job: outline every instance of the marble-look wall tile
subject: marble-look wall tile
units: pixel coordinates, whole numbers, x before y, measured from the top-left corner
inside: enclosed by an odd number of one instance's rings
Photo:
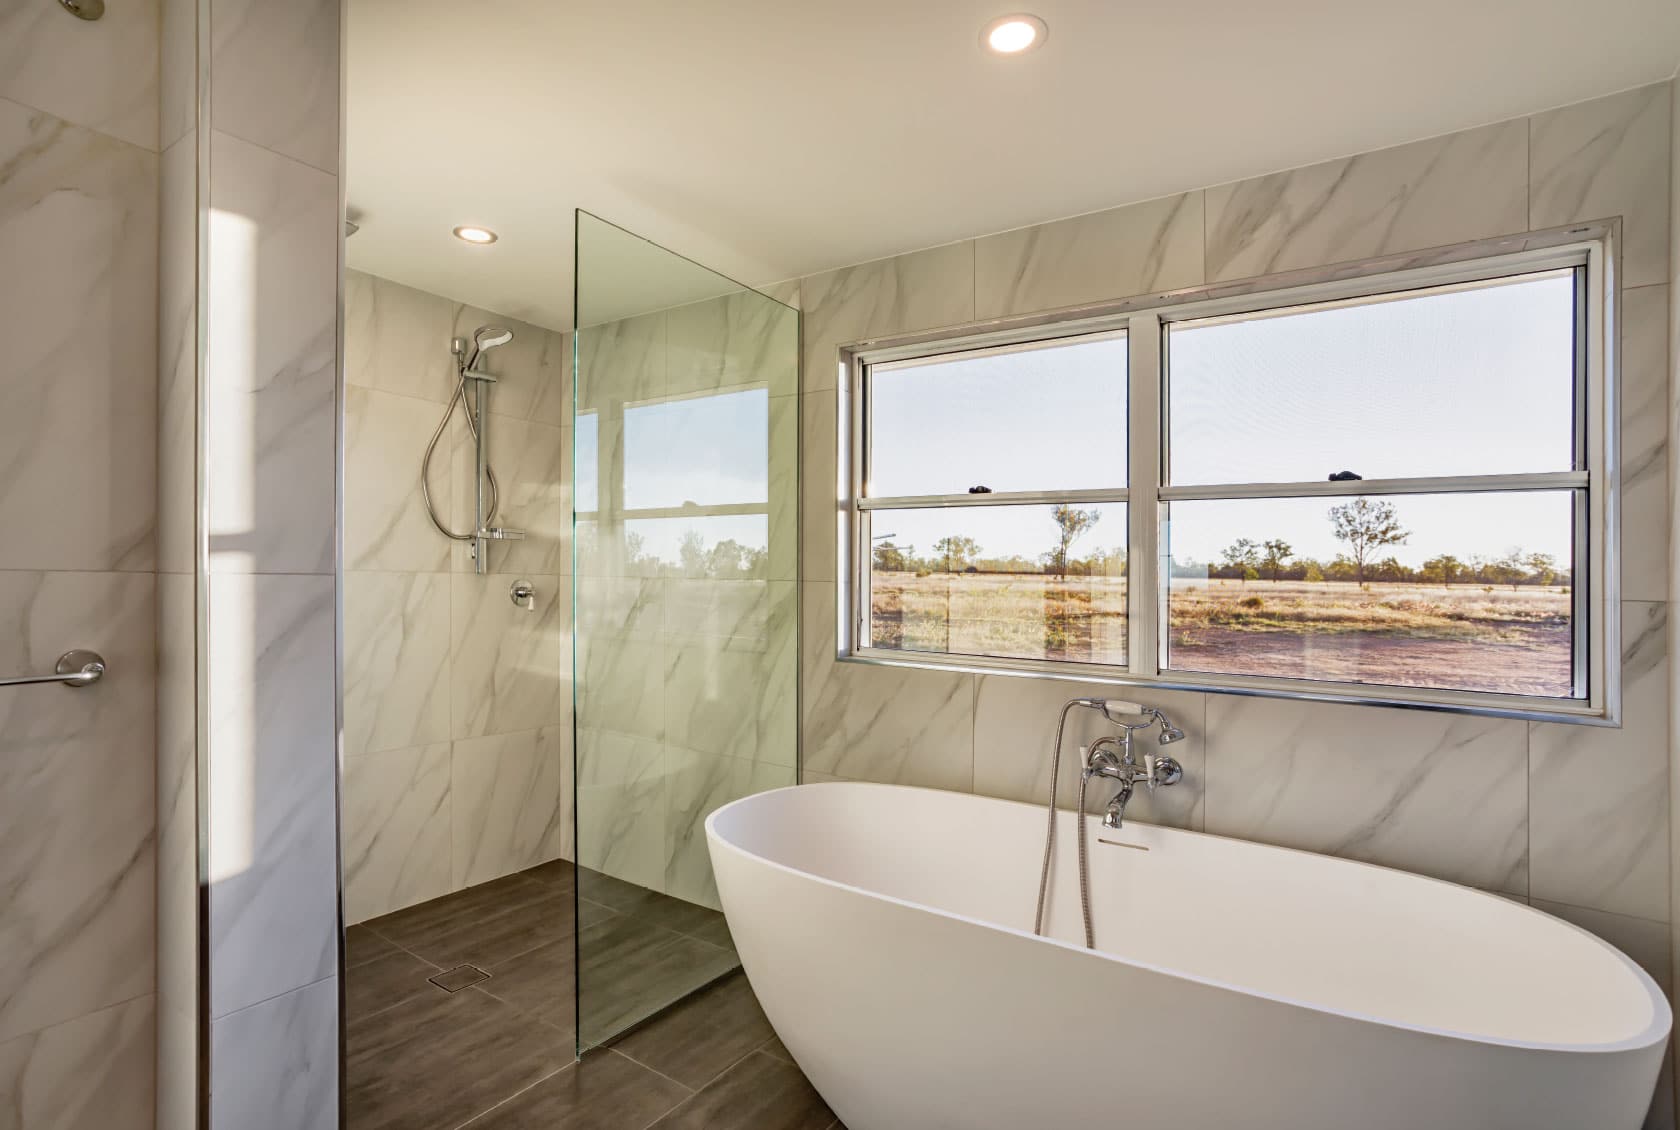
[[[157,866],[156,882],[157,932],[156,991],[160,1016],[158,1052],[159,1076],[159,1126],[183,1125],[179,1113],[198,1061],[198,972],[200,911],[198,875],[197,642],[195,577],[190,574],[160,574],[157,579]]]
[[[665,894],[720,910],[704,826],[707,818],[721,806],[748,795],[795,784],[795,768],[790,765],[772,765],[667,746],[665,753],[667,777],[666,856],[664,879]]]
[[[199,53],[197,0],[160,0],[158,131],[158,149],[166,149],[193,132],[197,124],[202,60]]]
[[[342,826],[345,921],[351,924],[447,894],[458,886],[451,881],[451,819],[452,805],[450,745],[446,742],[421,747],[346,755],[343,768]]]
[[[797,756],[795,687],[798,658],[796,646],[797,584],[793,582],[717,582],[667,581],[668,636],[665,645],[664,704],[666,741],[692,751],[793,766]]]
[[[802,399],[800,505],[801,547],[802,551],[801,574],[804,579],[834,582],[838,579],[838,549],[843,501],[851,486],[840,482],[838,462],[840,406],[838,393],[832,388],[808,392]]]
[[[554,725],[541,730],[456,741],[451,756],[451,834],[452,882],[456,889],[480,883],[568,855],[571,807],[571,727]]]
[[[158,155],[0,98],[0,246],[13,269],[0,274],[0,333],[9,344],[0,386],[0,523],[10,530],[29,533],[0,540],[0,569],[147,570],[153,568],[156,473]],[[66,14],[38,4],[40,13],[62,19]],[[0,34],[0,56],[16,42]],[[81,81],[72,71],[62,71],[65,81]]]
[[[433,401],[441,407],[455,394],[456,368],[450,345],[456,331],[455,314],[458,307],[447,299],[359,271],[345,271],[345,379],[352,388],[365,388]]]
[[[441,407],[430,402],[351,386],[345,394],[345,559],[347,568],[442,573],[450,568],[451,541],[433,526],[417,483],[426,447],[439,422]],[[447,435],[440,440],[430,467],[431,500],[439,518],[460,532],[469,528],[454,521],[457,475],[451,461],[451,444]]]
[[[666,385],[667,329],[666,315],[662,312],[623,319],[602,325],[583,327],[577,331],[576,349],[577,357],[577,403],[579,410],[604,410],[614,401],[632,402],[653,399],[664,394]]]
[[[337,425],[336,372],[337,299],[338,193],[335,177],[217,130],[212,136],[206,429],[211,570],[216,572],[331,573],[334,566]]]
[[[686,395],[745,387],[767,387],[771,396],[786,396],[798,393],[799,315],[795,311],[756,292],[744,291],[672,309],[667,312],[667,394]]]
[[[974,714],[974,676],[962,673],[837,663],[829,614],[834,607],[835,585],[825,582],[806,582],[803,587],[804,615],[802,722],[804,765],[807,769],[851,779],[972,791],[973,783]]]
[[[1526,746],[1525,723],[1436,713],[1212,695],[1207,702],[1205,822],[1206,831],[1400,868],[1500,892],[1527,895],[1529,888]]]
[[[258,0],[211,0],[211,104],[214,128],[329,173],[337,172],[340,146],[339,69],[340,0],[293,0],[279,5]]]
[[[339,1124],[338,1006],[339,988],[334,976],[214,1020],[211,1029],[211,1125],[242,1130],[334,1130]]]
[[[768,422],[769,432],[768,549],[768,576],[775,580],[797,581],[799,577],[800,430],[800,398],[796,396],[771,397]]]
[[[1667,605],[1660,603],[1624,602],[1622,610],[1622,727],[1612,728],[1535,723],[1530,725],[1531,886],[1533,897],[1590,909],[1665,921],[1669,918],[1668,710],[1670,665],[1667,656]]]
[[[579,635],[575,650],[577,677],[576,705],[578,726],[659,741],[665,737],[666,691],[666,643],[660,639],[641,639],[600,634]],[[579,599],[588,600],[587,585]]]
[[[153,1048],[154,1002],[152,996],[143,996],[0,1044],[0,1126],[10,1130],[153,1130]]]
[[[661,743],[623,734],[587,729],[580,725],[577,731],[577,861],[581,865],[654,890],[663,890],[666,855],[666,776]]]
[[[1669,382],[1668,336],[1669,324],[1669,289],[1665,284],[1622,291],[1620,414],[1621,426],[1620,556],[1622,597],[1627,600],[1658,601],[1667,600],[1670,508],[1668,426]]]
[[[496,478],[497,500],[492,525],[522,531],[525,538],[492,543],[488,548],[488,569],[492,575],[569,574],[572,564],[570,539],[571,509],[568,468],[567,429],[491,414],[488,420],[488,459]],[[453,502],[451,525],[457,531],[472,530],[476,522],[476,445],[461,415],[451,420],[451,455],[449,476]],[[468,542],[455,542],[451,543],[453,571],[464,574],[475,570]]]
[[[1190,287],[1203,283],[1203,194],[1196,191],[989,236],[975,241],[975,316],[984,319]]]
[[[1670,208],[1668,145],[1671,109],[1668,83],[1661,83],[1532,116],[1530,224],[1537,229],[1620,216],[1624,220],[1621,268],[1623,286],[1638,287],[1667,281]]]
[[[158,0],[135,0],[107,5],[106,15],[95,24],[68,17],[58,4],[14,2],[0,6],[0,96],[151,151],[159,148],[159,50],[160,9]]]
[[[447,574],[349,573],[344,578],[344,748],[346,755],[446,741],[450,738],[450,583]]]
[[[865,338],[966,323],[975,319],[975,248],[970,240],[810,276],[801,281],[804,350],[803,385],[808,392],[837,386],[837,347]]]
[[[563,578],[538,576],[530,578],[538,588],[534,611],[515,606],[509,598],[507,578],[454,573],[451,577],[452,650],[450,663],[452,728],[455,739],[533,730],[566,721],[570,687],[562,663],[569,646],[570,587]]]
[[[1206,193],[1206,272],[1209,283],[1474,240],[1527,229],[1528,124],[1519,119],[1208,189]]]
[[[332,799],[336,777],[335,594],[331,576],[255,576],[224,574],[209,578],[209,676],[208,831],[210,1015],[219,1017],[330,976],[337,964],[338,897],[337,821]]]
[[[1205,779],[1204,735],[1206,701],[1204,695],[1144,688],[1045,680],[1006,675],[978,677],[975,712],[974,787],[975,793],[1043,805],[1048,797],[1052,746],[1060,712],[1070,698],[1091,696],[1134,700],[1162,710],[1187,735],[1185,740],[1164,748],[1158,745],[1155,730],[1141,735],[1133,748],[1140,761],[1147,754],[1167,754],[1181,762],[1185,775],[1180,783],[1152,794],[1140,789],[1127,808],[1127,818],[1200,830]],[[1119,729],[1094,710],[1077,708],[1069,712],[1063,735],[1061,770],[1058,775],[1058,803],[1069,809],[1076,804],[1081,748],[1102,736],[1117,734]],[[1114,789],[1099,782],[1087,797],[1087,811],[1102,811]]]
[[[191,573],[197,566],[198,364],[197,153],[196,138],[189,135],[169,147],[162,156],[160,178],[157,373],[157,567],[162,572]]]
[[[569,424],[572,407],[570,396],[571,340],[570,333],[548,330],[494,311],[457,304],[452,309],[452,335],[466,340],[470,344],[477,329],[491,324],[512,330],[513,339],[486,352],[476,366],[496,376],[498,381],[490,388],[490,413],[557,426]]]
[[[50,671],[62,651],[78,646],[98,648],[107,659],[110,671],[98,687],[82,690],[51,686],[0,696],[0,955],[0,1042],[151,992],[154,984],[155,852],[155,617],[151,575],[2,572],[0,576],[0,672]]]

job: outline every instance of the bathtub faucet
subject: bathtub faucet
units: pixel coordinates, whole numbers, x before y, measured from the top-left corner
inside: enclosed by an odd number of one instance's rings
[[[1136,784],[1143,783],[1152,794],[1157,787],[1174,785],[1184,777],[1182,767],[1173,757],[1147,754],[1140,766],[1131,748],[1133,730],[1153,724],[1153,718],[1142,726],[1125,727],[1121,735],[1099,738],[1090,748],[1084,773],[1087,783],[1093,776],[1119,781],[1119,790],[1109,803],[1103,821],[1105,827],[1115,829],[1122,828],[1125,810],[1133,795]],[[1164,745],[1182,737],[1182,731],[1176,731],[1162,716],[1162,741]],[[1168,733],[1178,734],[1169,738]]]

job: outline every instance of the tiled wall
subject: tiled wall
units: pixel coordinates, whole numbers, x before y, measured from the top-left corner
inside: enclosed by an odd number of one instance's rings
[[[570,334],[530,325],[358,272],[346,279],[346,337],[344,866],[347,922],[355,922],[560,857],[569,852],[571,767]],[[450,342],[487,323],[507,326],[513,341],[486,353],[481,366],[499,379],[490,389],[489,454],[502,494],[494,524],[526,530],[527,540],[492,545],[487,576],[475,575],[466,543],[448,541],[427,519],[418,484],[422,456],[456,389]],[[473,529],[474,446],[457,406],[432,461],[432,497],[442,520],[457,532]],[[514,579],[530,580],[538,592],[534,612],[515,607],[507,592]]]
[[[1346,159],[824,273],[802,280],[805,318],[803,660],[806,777],[908,782],[1039,802],[1056,707],[1070,696],[1101,691],[1081,684],[836,663],[835,349],[856,340],[1617,216],[1622,217],[1623,628],[1624,727],[1605,729],[1275,700],[1164,692],[1150,694],[1191,736],[1180,748],[1188,778],[1139,817],[1406,868],[1511,894],[1601,932],[1670,984],[1668,447],[1671,91],[1668,82],[1540,114]]]
[[[8,343],[0,371],[0,525],[10,533],[0,544],[0,675],[47,672],[70,647],[94,648],[106,656],[111,672],[98,687],[74,690],[53,685],[0,690],[0,1099],[0,1125],[28,1127],[95,1126],[132,1130],[152,1127],[155,998],[154,953],[155,435],[159,152],[157,3],[119,3],[97,24],[74,19],[55,4],[0,5],[0,296],[0,336]]]
[[[796,780],[798,314],[788,307],[747,291],[579,330],[580,411],[598,419],[599,519],[580,522],[578,565],[578,854],[585,865],[651,889],[715,908],[718,904],[703,828],[705,817],[725,802]],[[722,462],[718,449],[761,439],[766,443],[766,479],[755,493],[765,508],[752,533],[743,533],[742,518],[694,513],[654,520],[623,520],[622,507],[649,505],[626,496],[625,483],[663,477],[704,479]],[[741,573],[663,552],[658,563],[626,552],[627,537],[657,537],[649,527],[674,524],[699,537],[703,551],[735,538],[765,552],[757,565]],[[678,411],[667,420],[671,442],[633,448],[625,442],[625,416],[640,406],[662,401]],[[706,400],[764,392],[749,426],[757,436],[712,431]]]
[[[339,175],[339,0],[264,5],[248,0],[165,0],[161,117],[166,141],[162,182],[158,513],[159,601],[159,1023],[157,1125],[199,1126],[201,1096],[208,1092],[208,1126],[287,1130],[338,1124],[337,593]]]

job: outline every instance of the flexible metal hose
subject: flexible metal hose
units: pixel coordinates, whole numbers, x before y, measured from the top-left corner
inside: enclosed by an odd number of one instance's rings
[[[429,490],[429,470],[436,446],[446,429],[457,403],[461,404],[462,410],[474,442],[479,442],[478,424],[466,399],[466,377],[462,366],[455,392],[426,448],[422,463],[420,482],[425,509],[433,525],[448,538],[459,541],[472,541],[477,532],[458,533],[448,528],[438,516]],[[483,523],[488,527],[495,515],[499,501],[499,491],[494,473],[486,464],[486,475],[490,492],[490,504]]]
[[[1076,808],[1079,884],[1085,943],[1086,949],[1094,949],[1094,935],[1090,896],[1088,853],[1088,831],[1085,813],[1085,800],[1087,787],[1091,776],[1090,772],[1081,772]]]
[[[1052,754],[1046,840],[1036,912],[1034,933],[1041,936],[1044,931],[1046,902],[1056,834],[1056,806],[1059,766],[1065,722],[1070,711],[1076,706],[1082,704],[1077,700],[1067,702],[1062,709],[1057,725]],[[1083,801],[1081,796],[1080,817],[1082,821]]]

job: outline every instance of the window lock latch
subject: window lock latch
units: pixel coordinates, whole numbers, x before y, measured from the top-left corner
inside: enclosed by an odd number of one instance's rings
[[[977,485],[968,488],[968,493],[972,495],[985,494],[993,493],[990,487],[982,485]]]
[[[1328,481],[1334,482],[1355,481],[1361,481],[1363,477],[1355,472],[1345,470],[1328,475]]]

